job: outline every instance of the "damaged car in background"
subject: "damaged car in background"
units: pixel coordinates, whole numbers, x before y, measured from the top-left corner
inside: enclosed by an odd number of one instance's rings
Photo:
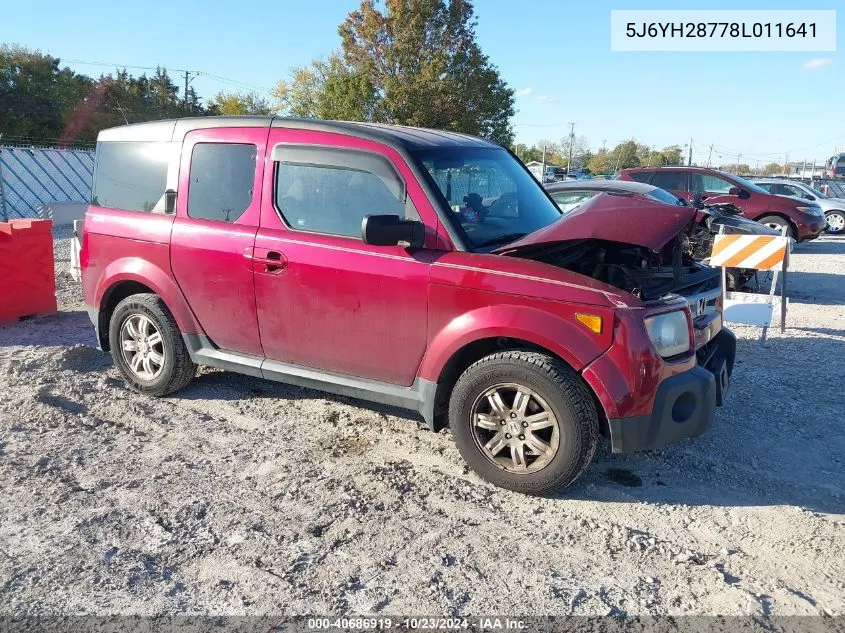
[[[730,202],[708,203],[699,195],[693,198],[692,205],[697,211],[684,240],[684,252],[694,259],[706,262],[712,252],[713,240],[718,233],[757,235],[780,235],[778,231],[758,222],[742,217],[741,210]],[[545,187],[550,196],[565,214],[601,193],[620,196],[674,206],[689,207],[690,203],[675,194],[655,186],[634,181],[610,180],[589,180],[591,181],[553,183]],[[728,290],[737,290],[747,287],[751,281],[756,279],[756,270],[730,268],[725,271]]]

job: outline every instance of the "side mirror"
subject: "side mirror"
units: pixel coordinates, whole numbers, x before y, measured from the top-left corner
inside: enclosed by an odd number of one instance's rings
[[[746,200],[750,198],[750,194],[745,190],[738,187],[731,187],[728,192],[728,195],[735,196],[741,199]]]
[[[422,222],[411,220],[404,220],[396,215],[368,215],[363,218],[362,225],[362,238],[364,243],[377,246],[393,246],[406,241],[411,247],[420,247],[424,246],[425,226]]]
[[[177,192],[171,189],[167,189],[165,192],[165,200],[164,213],[169,214],[174,214],[176,211],[176,200]]]
[[[805,199],[813,201],[816,200],[815,196],[814,196],[810,194],[804,194],[803,197]]]

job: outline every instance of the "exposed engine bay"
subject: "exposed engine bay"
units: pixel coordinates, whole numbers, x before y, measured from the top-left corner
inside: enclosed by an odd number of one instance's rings
[[[626,291],[643,300],[653,300],[663,298],[670,294],[687,295],[700,293],[718,288],[720,284],[720,274],[718,270],[696,262],[691,255],[692,246],[687,235],[682,233],[665,246],[658,254],[644,247],[595,239],[575,240],[543,245],[533,249],[523,249],[510,255],[547,263],[593,278]]]

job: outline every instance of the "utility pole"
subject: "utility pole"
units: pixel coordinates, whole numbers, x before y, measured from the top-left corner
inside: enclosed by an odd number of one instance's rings
[[[735,175],[739,175],[739,166],[741,154],[738,153],[737,156],[736,170]]]
[[[542,164],[541,179],[540,178],[541,184],[546,183],[546,143],[543,144],[542,159]]]
[[[571,164],[573,148],[574,138],[574,127],[575,123],[570,122],[570,136],[568,157],[567,166],[567,174],[569,174],[571,169]]]
[[[190,71],[186,70],[184,76],[183,110],[187,111],[188,101],[188,96],[189,84],[194,78],[200,74],[199,72],[195,71]]]
[[[693,139],[691,137],[689,147],[688,162],[688,166],[691,166],[692,162],[692,161]]]
[[[709,150],[707,162],[706,167],[709,168],[710,166],[713,148],[713,144],[711,144]]]
[[[606,143],[607,139],[606,138],[602,140],[601,150],[599,151],[606,152]]]

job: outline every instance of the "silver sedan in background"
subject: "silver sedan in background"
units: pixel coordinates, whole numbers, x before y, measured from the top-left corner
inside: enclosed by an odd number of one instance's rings
[[[845,199],[837,198],[831,198],[803,182],[785,179],[765,178],[767,179],[755,179],[754,183],[772,194],[813,201],[820,206],[827,219],[827,232],[833,234],[840,234],[845,232]]]

